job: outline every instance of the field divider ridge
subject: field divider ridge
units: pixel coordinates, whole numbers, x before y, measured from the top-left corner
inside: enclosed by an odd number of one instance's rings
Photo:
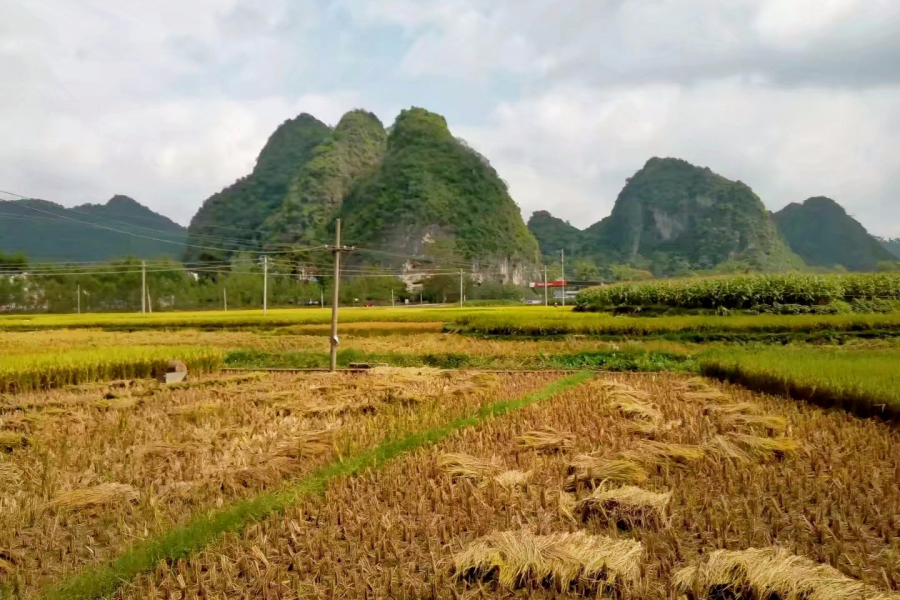
[[[573,375],[556,380],[541,389],[516,399],[500,401],[482,407],[473,416],[457,418],[443,426],[411,434],[399,439],[390,440],[357,455],[337,460],[277,490],[260,494],[207,514],[198,516],[186,525],[171,529],[158,536],[137,543],[117,558],[104,565],[88,568],[45,591],[42,597],[46,600],[88,600],[108,596],[139,574],[153,570],[161,561],[176,561],[200,550],[214,542],[225,533],[243,530],[247,525],[282,511],[304,497],[324,493],[330,481],[339,477],[355,474],[367,468],[377,468],[392,459],[423,446],[441,441],[458,431],[478,425],[489,419],[515,411],[549,398],[566,389],[577,386],[596,374],[592,371],[581,371]]]

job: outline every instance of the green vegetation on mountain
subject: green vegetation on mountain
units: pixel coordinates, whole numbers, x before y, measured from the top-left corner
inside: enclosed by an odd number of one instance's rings
[[[585,249],[594,254],[607,255],[627,263],[641,256],[653,264],[681,262],[690,269],[705,270],[730,261],[740,261],[760,270],[778,271],[802,266],[802,261],[791,252],[777,230],[759,197],[745,183],[731,181],[714,173],[708,168],[697,167],[683,160],[653,158],[629,180],[617,199],[611,216],[585,230]]]
[[[708,168],[697,167],[682,160],[670,158],[653,158],[628,181],[618,197],[610,216],[580,232],[546,213],[535,214],[529,226],[542,242],[542,250],[545,255],[563,246],[571,256],[589,260],[598,265],[627,265],[639,271],[651,271],[655,276],[687,275],[697,272],[744,270],[780,271],[804,266],[802,260],[789,249],[759,198],[744,183],[731,181],[714,173]]]
[[[239,250],[259,248],[261,235],[259,229],[265,218],[282,204],[290,186],[301,170],[314,156],[318,146],[332,136],[330,127],[305,113],[280,125],[269,139],[260,154],[252,173],[207,199],[192,220],[188,230],[190,247],[185,251],[185,261],[220,260]]]
[[[192,244],[222,249],[189,248],[185,257],[209,260],[225,258],[240,251],[291,250],[306,247],[331,243],[335,218],[343,218],[343,241],[348,244],[370,245],[385,253],[358,252],[349,259],[358,264],[400,263],[404,256],[428,256],[424,264],[430,267],[445,263],[456,268],[461,259],[479,261],[484,268],[500,267],[508,277],[522,279],[524,271],[539,264],[539,246],[524,222],[503,181],[485,158],[452,136],[443,117],[415,107],[400,114],[388,135],[376,116],[360,109],[347,113],[333,130],[305,114],[282,125],[269,141],[252,174],[206,201],[190,226]]]
[[[317,146],[308,162],[304,164],[292,181],[282,203],[263,221],[262,229],[269,244],[296,244],[302,246],[324,244],[330,241],[329,230],[336,214],[353,184],[361,178],[370,175],[380,164],[386,148],[386,135],[383,125],[375,115],[361,110],[357,110],[345,114],[329,137]]]
[[[537,265],[539,258],[538,243],[523,222],[519,208],[509,195],[506,185],[486,159],[451,135],[444,117],[419,108],[401,111],[388,136],[386,153],[379,169],[354,187],[343,203],[340,213],[344,221],[344,237],[348,244],[370,245],[405,255],[427,255],[432,257],[492,261],[508,261],[512,265]]]
[[[900,259],[900,238],[887,239],[883,238],[876,238],[882,246],[888,250],[895,258]]]
[[[55,203],[36,199],[9,201],[0,201],[0,252],[23,254],[33,261],[68,260],[81,262],[104,261],[130,256],[152,259],[167,256],[177,257],[182,254],[186,237],[185,228],[143,206],[127,196],[116,195],[105,204],[89,204],[68,208]]]
[[[544,256],[550,256],[562,250],[573,252],[581,246],[582,240],[582,231],[573,226],[567,221],[554,217],[547,211],[540,210],[533,213],[527,224],[528,227],[539,243],[541,251]]]
[[[838,266],[855,271],[874,270],[882,261],[892,261],[896,258],[873,237],[835,201],[825,197],[812,197],[801,204],[791,203],[774,215],[778,227],[793,251],[803,258],[810,265],[828,267]]]

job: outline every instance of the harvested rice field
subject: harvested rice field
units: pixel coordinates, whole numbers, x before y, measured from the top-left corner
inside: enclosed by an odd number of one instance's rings
[[[559,374],[543,373],[509,375],[449,372],[426,369],[374,369],[367,373],[248,374],[209,376],[165,387],[147,379],[94,384],[0,397],[0,591],[11,597],[37,597],[45,590],[92,565],[100,565],[121,556],[125,549],[243,500],[251,502],[261,494],[384,442],[477,414],[485,404],[530,394],[559,378]]]
[[[900,597],[900,436],[890,425],[684,376],[605,374],[559,392],[543,401],[486,421],[359,474],[331,481],[324,495],[304,497],[280,514],[258,521],[238,534],[229,533],[191,558],[165,563],[119,588],[115,598],[578,598],[753,600],[892,600]],[[524,385],[517,376],[498,386]]]

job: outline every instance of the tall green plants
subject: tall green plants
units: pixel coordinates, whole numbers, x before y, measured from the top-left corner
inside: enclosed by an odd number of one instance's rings
[[[824,275],[792,273],[788,274],[756,274],[725,277],[654,281],[643,283],[626,283],[592,288],[579,292],[575,305],[582,310],[601,310],[627,306],[660,306],[693,309],[750,309],[760,306],[783,305],[822,306],[838,301],[850,302],[860,300],[888,299],[893,300],[900,299],[900,273],[879,273]]]

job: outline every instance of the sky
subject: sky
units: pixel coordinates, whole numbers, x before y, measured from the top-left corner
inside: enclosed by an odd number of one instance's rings
[[[305,111],[332,125],[348,110],[365,107],[389,125],[403,107],[420,106],[445,115],[452,131],[492,161],[527,219],[534,210],[546,210],[582,229],[608,215],[624,182],[654,156],[679,157],[751,186],[771,211],[819,194],[835,199],[877,236],[900,236],[900,0],[332,0],[153,0],[6,0],[0,4],[0,189],[73,206],[125,194],[186,226],[205,199],[250,172],[266,139],[281,122]]]

